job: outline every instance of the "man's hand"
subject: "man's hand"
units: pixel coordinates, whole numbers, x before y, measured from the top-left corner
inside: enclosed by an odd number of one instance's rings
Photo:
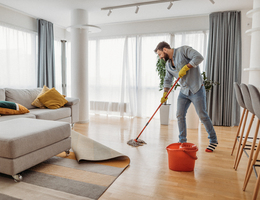
[[[161,99],[161,104],[162,104],[167,101],[168,97],[166,98],[165,98],[168,92],[164,92],[163,95],[163,97]]]
[[[179,72],[179,77],[182,78],[185,74],[186,76],[186,72],[191,69],[186,65],[183,67],[182,68]]]

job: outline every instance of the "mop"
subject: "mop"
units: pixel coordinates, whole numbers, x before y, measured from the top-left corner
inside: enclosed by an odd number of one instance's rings
[[[140,137],[140,136],[144,130],[148,125],[156,113],[162,105],[164,103],[161,103],[152,116],[146,124],[142,130],[139,134],[136,139],[132,139],[127,142],[128,145],[135,147],[142,146],[144,144],[146,144],[146,142],[138,138]],[[165,97],[166,100],[168,96],[179,80],[181,78],[179,77],[175,82],[174,84],[168,92],[166,96]]]

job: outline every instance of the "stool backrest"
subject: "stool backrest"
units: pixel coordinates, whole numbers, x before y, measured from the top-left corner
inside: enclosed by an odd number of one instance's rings
[[[251,96],[250,95],[249,90],[246,84],[241,83],[240,86],[242,93],[244,101],[245,104],[247,109],[252,113],[255,114],[252,104]]]
[[[252,101],[252,103],[255,114],[258,118],[259,120],[260,118],[260,94],[258,89],[254,86],[249,84],[248,87]]]
[[[237,82],[234,82],[234,86],[236,97],[238,103],[241,107],[246,108],[242,94],[240,86]]]

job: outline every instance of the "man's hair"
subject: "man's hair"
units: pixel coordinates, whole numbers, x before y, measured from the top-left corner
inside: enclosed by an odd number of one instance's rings
[[[170,45],[164,41],[163,41],[159,43],[154,51],[156,54],[158,50],[163,51],[163,48],[171,49]]]

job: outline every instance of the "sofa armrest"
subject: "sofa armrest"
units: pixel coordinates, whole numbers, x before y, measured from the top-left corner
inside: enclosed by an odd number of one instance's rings
[[[79,103],[79,99],[78,98],[66,97],[65,98],[68,102],[64,105],[67,106],[71,106]]]
[[[79,121],[79,102],[80,102],[79,98],[66,97],[66,100],[69,102],[65,104],[66,107],[70,107],[71,109],[71,123],[73,124]]]

